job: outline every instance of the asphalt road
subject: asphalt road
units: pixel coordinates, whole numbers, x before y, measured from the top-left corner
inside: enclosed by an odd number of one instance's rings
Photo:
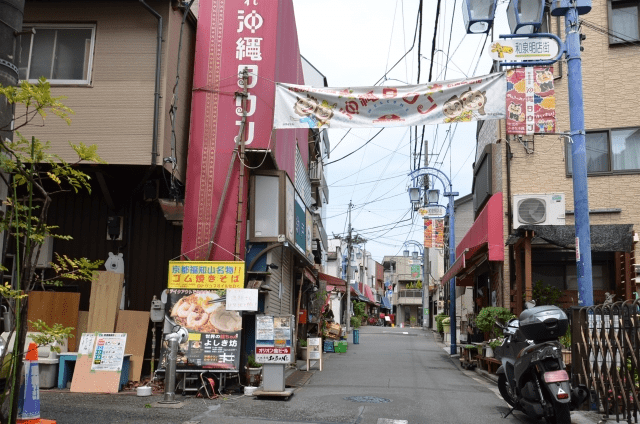
[[[419,329],[372,327],[360,328],[360,343],[354,346],[350,336],[348,352],[325,354],[323,371],[316,370],[310,380],[296,391],[289,399],[231,395],[215,400],[207,400],[177,396],[185,405],[180,409],[160,409],[152,406],[163,396],[141,397],[128,394],[108,395],[90,395],[70,393],[66,391],[41,391],[41,417],[64,424],[83,423],[166,423],[189,424],[196,423],[253,424],[336,423],[345,424],[488,423],[536,423],[519,412],[503,420],[500,414],[508,411],[507,405],[500,397],[496,386],[473,371],[462,370],[435,339],[432,332]]]

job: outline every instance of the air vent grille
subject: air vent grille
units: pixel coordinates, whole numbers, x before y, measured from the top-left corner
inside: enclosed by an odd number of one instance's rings
[[[521,223],[532,224],[538,224],[546,221],[546,204],[545,200],[538,198],[529,198],[521,201],[518,205],[518,219]]]

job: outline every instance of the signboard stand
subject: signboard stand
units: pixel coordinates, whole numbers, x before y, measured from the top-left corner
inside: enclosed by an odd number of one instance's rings
[[[322,350],[320,345],[322,340],[321,338],[307,338],[307,347],[308,351],[306,368],[308,372],[310,369],[310,361],[317,360],[319,365],[319,370],[322,371],[323,365],[323,359]]]
[[[293,389],[289,389],[285,388],[285,366],[293,361],[292,350],[292,341],[294,324],[295,320],[293,315],[276,316],[260,315],[256,315],[256,361],[263,364],[263,388],[254,392],[254,396],[280,396],[286,399],[293,394]]]

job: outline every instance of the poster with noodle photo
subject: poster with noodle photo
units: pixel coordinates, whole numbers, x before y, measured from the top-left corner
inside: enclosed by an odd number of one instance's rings
[[[169,282],[167,292],[167,304],[166,315],[170,322],[183,327],[189,331],[188,341],[180,345],[177,361],[178,366],[216,369],[239,370],[242,321],[241,312],[226,309],[226,289],[244,288],[244,263],[232,262],[169,262]]]

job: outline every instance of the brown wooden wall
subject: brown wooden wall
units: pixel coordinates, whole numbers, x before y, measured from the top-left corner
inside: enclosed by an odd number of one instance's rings
[[[131,204],[125,195],[121,204],[122,208],[117,212],[110,212],[98,187],[90,194],[69,194],[56,197],[52,203],[49,218],[49,225],[60,225],[59,234],[67,234],[73,237],[72,241],[54,240],[53,251],[73,257],[86,257],[91,260],[101,259],[106,260],[110,251],[117,255],[119,248],[125,259],[125,275],[128,292],[129,303],[126,309],[139,310],[149,310],[153,295],[159,296],[167,284],[168,261],[179,255],[182,227],[173,225],[165,219],[157,202],[144,202],[141,192],[133,196],[133,214],[129,213]],[[123,240],[119,241],[106,240],[107,218],[111,213],[124,216]],[[89,309],[90,283],[69,283],[77,286],[81,294],[80,310]],[[130,242],[127,236],[131,230]],[[128,226],[130,217],[132,225]]]

